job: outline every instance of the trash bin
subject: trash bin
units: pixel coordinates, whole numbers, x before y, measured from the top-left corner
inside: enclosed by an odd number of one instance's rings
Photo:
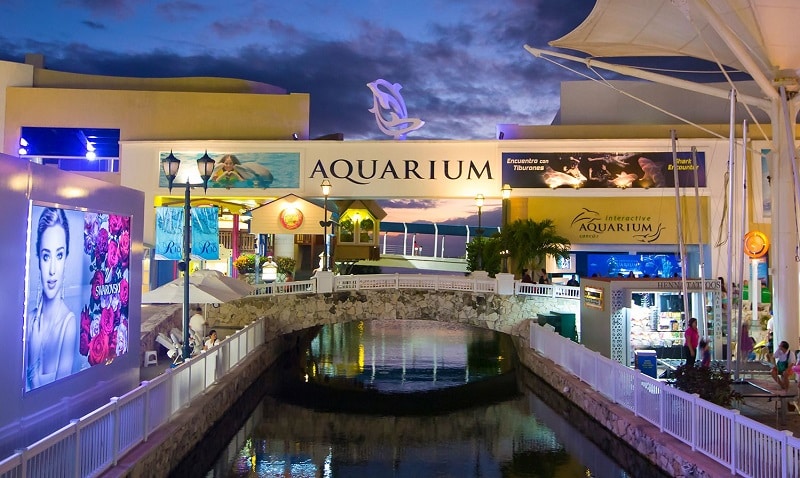
[[[537,316],[537,321],[542,327],[546,324],[550,324],[556,328],[558,333],[559,328],[555,323],[559,318],[555,314],[543,313],[538,313]]]
[[[656,351],[652,350],[637,350],[634,352],[635,358],[635,368],[641,372],[653,378],[657,378],[657,358]]]
[[[553,311],[551,309],[550,314],[558,316],[559,327],[557,327],[559,334],[575,342],[578,342],[576,324],[576,313]]]

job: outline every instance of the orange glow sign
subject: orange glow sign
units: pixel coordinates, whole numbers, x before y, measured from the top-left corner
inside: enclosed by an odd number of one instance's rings
[[[301,211],[293,207],[289,207],[281,211],[279,215],[279,221],[283,227],[289,230],[293,230],[298,228],[302,225],[304,217]]]

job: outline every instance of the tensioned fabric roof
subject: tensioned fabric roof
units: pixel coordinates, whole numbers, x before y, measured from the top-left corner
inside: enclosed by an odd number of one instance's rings
[[[792,0],[597,0],[595,7],[583,23],[570,33],[549,44],[553,46],[582,51],[594,56],[616,57],[635,56],[689,56],[714,61],[752,74],[755,67],[769,80],[775,79],[784,68],[800,72],[800,50],[797,46],[797,29],[800,24],[800,2]],[[718,32],[720,26],[712,23],[717,19],[723,22],[731,36],[725,39]],[[750,56],[748,60],[734,50],[740,48]]]

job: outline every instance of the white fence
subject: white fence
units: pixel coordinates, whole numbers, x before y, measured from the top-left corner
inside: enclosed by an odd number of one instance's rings
[[[125,394],[35,443],[15,453],[0,463],[0,478],[49,478],[97,476],[117,464],[118,460],[137,445],[145,441],[154,430],[166,423],[264,342],[264,321],[258,321],[234,334],[219,345]],[[392,274],[383,275],[335,276],[335,290],[404,289],[449,290],[489,293],[498,291],[497,280],[488,278],[480,279],[459,276]],[[518,294],[577,299],[580,288],[555,285],[527,284],[515,283],[514,292]],[[254,295],[273,295],[307,293],[317,293],[317,281],[312,279],[308,281],[262,284],[255,289]]]
[[[148,382],[144,382],[135,389],[77,420],[39,441],[17,452],[0,463],[0,478],[28,478],[85,477],[96,476],[116,465],[119,459],[137,445],[145,441],[155,429],[169,422],[171,418],[237,365],[249,354],[264,342],[264,321],[258,321],[234,334],[219,345]]]
[[[736,410],[729,410],[701,399],[602,356],[543,327],[531,325],[530,346],[563,367],[608,399],[624,407],[688,445],[693,449],[713,459],[740,476],[756,478],[800,478],[800,440],[787,431],[780,431],[743,416]]]

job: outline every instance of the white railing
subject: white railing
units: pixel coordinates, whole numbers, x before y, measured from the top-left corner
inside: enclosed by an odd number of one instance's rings
[[[450,290],[472,292],[497,292],[497,279],[479,279],[462,276],[448,275],[400,274],[376,274],[374,275],[358,275],[336,276],[334,289],[338,291],[380,289],[413,289],[436,290]]]
[[[118,460],[137,445],[145,441],[155,429],[169,422],[173,416],[183,409],[264,342],[264,323],[260,320],[237,332],[214,348],[161,375],[120,397],[113,398],[110,402],[0,462],[0,478],[79,477],[96,476],[117,464]]]
[[[530,344],[532,348],[561,366],[613,402],[624,407],[688,445],[694,450],[711,458],[730,469],[731,473],[746,477],[800,478],[800,438],[794,437],[790,431],[780,431],[743,416],[736,410],[729,410],[706,401],[693,394],[689,394],[607,358],[549,330],[534,324],[531,328]]]
[[[114,466],[123,455],[146,440],[155,429],[169,422],[171,418],[205,391],[264,341],[263,321],[258,321],[234,334],[219,345],[125,394],[114,398],[106,405],[72,422],[56,432],[0,461],[0,478],[96,476]],[[449,290],[485,293],[498,292],[497,280],[450,275],[389,274],[385,275],[355,275],[335,277],[334,290],[404,289]],[[317,293],[317,280],[260,284],[251,295],[271,295]],[[579,287],[538,284],[524,284],[517,282],[514,289],[516,294],[579,299]],[[550,341],[548,356],[568,359],[574,368],[597,367],[592,362],[584,365],[559,349],[554,341]],[[611,374],[598,372],[597,377],[607,377]]]
[[[255,289],[250,295],[280,295],[306,293],[316,293],[316,280],[312,279],[313,280],[285,282],[262,283],[257,285]]]

